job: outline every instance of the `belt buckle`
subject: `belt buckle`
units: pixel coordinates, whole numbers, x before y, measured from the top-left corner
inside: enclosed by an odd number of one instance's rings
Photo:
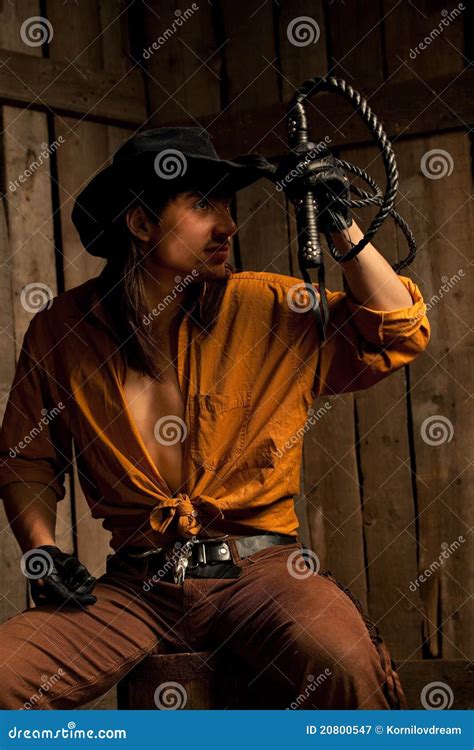
[[[222,556],[227,553],[227,557],[223,561],[228,562],[232,562],[232,556],[230,546],[228,542],[224,541],[229,535],[226,536],[219,539],[213,538],[197,540],[201,546],[196,551],[196,558],[197,562],[188,565],[189,569],[194,569],[204,565],[210,564],[208,556],[206,552],[206,545],[215,546],[221,545],[219,551]]]

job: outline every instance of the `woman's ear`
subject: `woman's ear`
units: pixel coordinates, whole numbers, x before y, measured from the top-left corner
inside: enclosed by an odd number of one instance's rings
[[[126,213],[126,223],[129,230],[134,236],[143,241],[150,240],[153,226],[151,221],[143,207],[139,205],[137,205],[128,209]]]

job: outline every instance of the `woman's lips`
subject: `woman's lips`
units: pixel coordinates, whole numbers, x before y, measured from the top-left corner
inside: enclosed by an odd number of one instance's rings
[[[214,258],[220,260],[226,260],[230,253],[230,248],[228,247],[224,247],[224,248],[207,251],[210,258]]]

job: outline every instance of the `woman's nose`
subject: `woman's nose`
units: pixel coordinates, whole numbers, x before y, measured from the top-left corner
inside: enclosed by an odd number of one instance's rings
[[[229,237],[233,235],[237,230],[237,226],[232,216],[226,211],[223,210],[219,212],[218,218],[216,221],[215,234],[219,235],[223,235]]]

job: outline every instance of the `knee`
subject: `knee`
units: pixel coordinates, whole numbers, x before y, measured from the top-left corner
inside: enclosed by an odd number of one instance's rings
[[[382,692],[385,677],[378,652],[367,633],[358,641],[351,637],[347,639],[343,634],[336,631],[323,637],[319,636],[315,637],[307,633],[301,636],[294,644],[293,655],[297,662],[299,676],[307,691],[313,691],[312,696],[317,695],[319,701],[327,700],[327,706],[346,707],[387,708],[386,700]]]
[[[18,667],[16,664],[14,668],[4,667],[0,679],[0,709],[11,710],[31,710],[46,709],[50,708],[50,702],[49,693],[54,683],[54,676],[42,675],[40,679],[40,684],[35,685],[32,680],[28,678],[28,669],[26,666],[23,672],[18,671]]]
[[[47,675],[40,672],[41,666],[39,655],[34,646],[23,634],[19,634],[12,628],[11,621],[0,626],[0,663],[1,667],[0,680],[0,709],[7,710],[27,710],[47,707],[47,690],[51,678]]]
[[[347,631],[343,628],[338,628],[334,622],[334,627],[327,632],[316,631],[312,630],[301,632],[295,640],[293,646],[293,656],[306,671],[316,675],[320,674],[328,676],[338,681],[342,680],[349,684],[357,680],[365,679],[370,681],[375,673],[379,679],[381,675],[381,668],[379,655],[365,627]]]
[[[17,668],[7,664],[3,666],[0,681],[0,709],[7,710],[19,710],[29,708],[30,699],[32,698],[32,692],[23,674],[17,672]]]

